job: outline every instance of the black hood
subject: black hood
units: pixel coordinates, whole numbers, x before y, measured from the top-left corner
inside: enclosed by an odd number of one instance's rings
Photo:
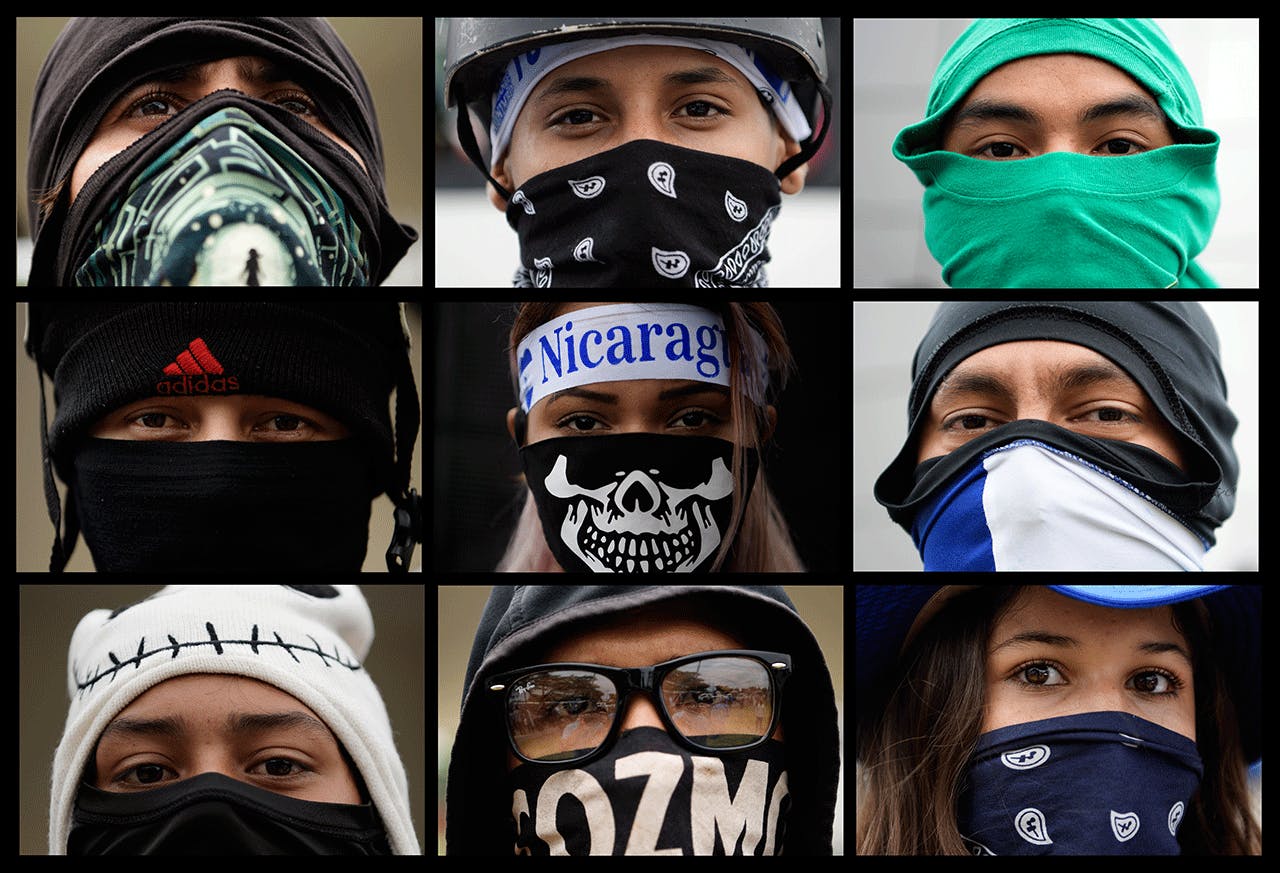
[[[523,666],[534,652],[579,623],[668,601],[696,599],[700,614],[720,619],[746,637],[746,645],[791,654],[794,670],[786,688],[782,716],[792,808],[783,854],[798,855],[830,855],[840,760],[838,719],[832,682],[820,647],[781,586],[646,585],[548,586],[495,586],[481,618],[468,665],[460,723],[453,747],[448,777],[446,838],[448,854],[511,856],[511,797],[505,792],[507,740],[501,723],[483,699],[482,678]]]
[[[1238,422],[1227,401],[1227,386],[1220,366],[1218,337],[1206,312],[1198,303],[1109,301],[1069,302],[990,302],[942,303],[917,350],[912,369],[913,383],[908,405],[908,434],[901,451],[875,483],[875,498],[888,509],[892,518],[910,532],[915,512],[973,457],[989,448],[1026,435],[1045,440],[1139,486],[1174,510],[1210,545],[1217,527],[1233,513],[1239,466],[1231,441]],[[948,455],[917,464],[917,443],[934,393],[951,369],[979,350],[1003,343],[1026,340],[1056,340],[1085,346],[1112,360],[1135,380],[1182,439],[1184,471],[1142,446],[1076,434],[1043,422],[1023,421],[1005,424]]]
[[[35,93],[28,166],[29,215],[35,247],[29,285],[68,285],[91,243],[89,231],[142,168],[183,135],[198,119],[226,104],[244,108],[310,163],[340,194],[362,230],[370,264],[370,282],[381,283],[418,235],[411,227],[396,223],[386,202],[383,152],[372,97],[358,66],[329,24],[320,18],[235,18],[74,18],[60,34],[40,72]],[[127,90],[165,70],[243,54],[263,56],[295,70],[331,129],[360,155],[367,173],[345,151],[317,129],[282,107],[223,90],[193,103],[132,144],[94,172],[71,207],[69,177],[107,109]],[[48,217],[42,217],[33,199],[67,180]]]

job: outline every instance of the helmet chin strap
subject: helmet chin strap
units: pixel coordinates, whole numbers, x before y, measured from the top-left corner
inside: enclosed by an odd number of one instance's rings
[[[789,174],[812,158],[820,148],[830,127],[833,98],[830,90],[825,83],[817,82],[817,86],[823,102],[823,123],[816,136],[811,137],[801,148],[799,152],[786,160],[775,172],[779,180],[785,179]]]
[[[491,175],[481,153],[471,125],[471,117],[468,107],[467,96],[460,84],[457,93],[457,119],[456,126],[459,142],[464,152],[476,167],[477,166],[488,181],[497,191],[505,201],[509,202],[512,194]]]

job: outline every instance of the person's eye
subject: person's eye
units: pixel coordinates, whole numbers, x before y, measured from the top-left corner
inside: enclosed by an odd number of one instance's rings
[[[708,120],[729,114],[727,110],[713,102],[703,99],[696,99],[682,105],[676,112],[677,117],[682,117],[699,120]]]
[[[145,410],[127,415],[126,422],[129,426],[131,438],[136,439],[162,439],[178,437],[187,429],[186,423],[171,413]]]
[[[591,109],[578,107],[562,112],[554,116],[551,122],[551,126],[574,127],[585,127],[603,120],[601,116]]]
[[[123,788],[137,789],[151,787],[165,781],[170,781],[177,778],[176,772],[161,764],[148,762],[131,766],[113,778],[112,783]]]
[[[584,413],[572,413],[561,418],[554,425],[558,429],[582,433],[606,429],[607,425],[601,420],[593,415]]]
[[[263,776],[275,779],[287,779],[294,778],[310,770],[294,759],[277,755],[267,758],[250,768],[249,772],[254,775]]]
[[[968,433],[975,433],[991,429],[1002,423],[989,414],[976,412],[962,412],[945,418],[940,428],[944,431],[963,434]]]
[[[121,118],[131,118],[149,120],[161,120],[177,113],[185,101],[180,97],[172,93],[158,90],[153,90],[144,94],[130,103],[121,115]]]
[[[1088,423],[1109,426],[1117,426],[1141,423],[1141,418],[1137,415],[1115,406],[1102,406],[1085,412],[1075,420]]]
[[[1184,682],[1172,672],[1157,668],[1146,668],[1135,674],[1130,680],[1133,689],[1141,694],[1157,697],[1163,696],[1176,697],[1178,693],[1184,686]]]
[[[1067,684],[1059,666],[1047,661],[1033,661],[1021,665],[1015,669],[1009,679],[1015,683],[1032,688],[1047,687]]]
[[[263,99],[273,102],[294,113],[303,116],[315,116],[319,114],[314,102],[310,96],[302,91],[294,89],[289,89],[266,94]]]
[[[1004,141],[998,141],[986,145],[980,148],[974,153],[974,157],[980,157],[998,160],[1025,157],[1029,154],[1020,147],[1010,142]]]
[[[1121,138],[1115,138],[1107,141],[1094,151],[1103,156],[1119,156],[1136,154],[1148,150],[1131,139]]]
[[[696,429],[719,424],[724,420],[708,410],[697,408],[690,408],[677,413],[669,422],[668,427],[679,429]]]

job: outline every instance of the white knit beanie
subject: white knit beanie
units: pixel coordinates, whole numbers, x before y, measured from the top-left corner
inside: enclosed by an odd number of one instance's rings
[[[230,674],[259,679],[297,698],[321,718],[351,755],[383,822],[394,854],[421,854],[410,816],[407,778],[396,748],[384,702],[363,665],[374,636],[372,616],[363,596],[356,585],[283,586],[170,585],[145,600],[121,610],[96,609],[85,616],[74,631],[69,652],[67,679],[71,702],[62,739],[56,751],[52,779],[49,839],[49,854],[66,854],[75,800],[83,772],[103,730],[118,713],[149,688],[175,676],[203,673]]]

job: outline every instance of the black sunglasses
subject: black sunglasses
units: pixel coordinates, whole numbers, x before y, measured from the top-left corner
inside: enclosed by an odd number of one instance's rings
[[[692,750],[719,753],[739,752],[758,747],[771,737],[780,719],[780,692],[792,668],[790,655],[754,650],[719,650],[692,654],[647,667],[623,668],[584,663],[556,663],[536,665],[494,675],[485,682],[493,700],[500,703],[510,747],[521,760],[532,763],[584,762],[597,756],[612,743],[618,733],[628,697],[637,690],[650,696],[669,734]]]

